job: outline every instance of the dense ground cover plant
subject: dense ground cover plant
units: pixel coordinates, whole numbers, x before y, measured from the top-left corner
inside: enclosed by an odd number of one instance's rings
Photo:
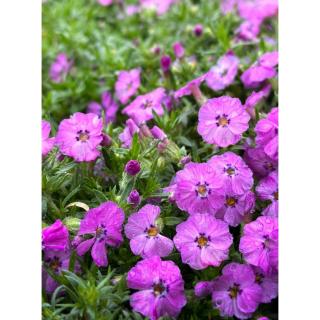
[[[42,184],[43,318],[55,320],[66,319],[277,319],[278,237],[278,175],[277,14],[278,6],[275,0],[135,0],[49,0],[43,2],[43,53]]]

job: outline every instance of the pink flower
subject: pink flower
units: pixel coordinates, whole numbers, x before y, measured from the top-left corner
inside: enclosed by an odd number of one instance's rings
[[[261,56],[260,57],[258,61],[259,64],[265,67],[269,67],[271,68],[276,66],[277,64],[278,66],[278,51],[274,51],[272,52],[268,52],[264,54]]]
[[[237,4],[238,0],[222,0],[220,5],[222,13],[225,14],[232,12]]]
[[[194,289],[196,297],[204,297],[211,294],[213,288],[212,287],[212,281],[201,281],[197,283]]]
[[[99,102],[93,101],[89,103],[87,107],[87,113],[92,113],[98,115],[100,118],[101,114],[102,108],[100,104],[98,103]]]
[[[207,268],[209,266],[219,266],[221,262],[228,258],[228,252],[232,242],[232,236],[229,231],[228,225],[224,222],[216,219],[210,214],[196,214],[189,217],[187,221],[183,222],[176,227],[176,234],[173,240],[177,249],[181,254],[182,262],[188,264],[192,268],[198,270]]]
[[[278,108],[272,108],[272,109],[265,119],[259,120],[255,127],[256,137],[256,142],[259,147],[262,147],[264,151],[272,160],[277,161],[278,159]]]
[[[262,215],[276,217],[278,217],[278,173],[277,171],[273,171],[266,177],[261,180],[260,181],[256,188],[256,191],[259,199],[266,201],[268,200],[272,202],[262,211]]]
[[[116,95],[119,100],[122,104],[126,104],[132,96],[136,94],[137,91],[140,86],[140,69],[131,69],[133,70],[125,71],[120,71],[115,86]]]
[[[112,4],[113,0],[97,0],[100,5],[104,6],[108,6]]]
[[[44,120],[42,120],[42,156],[46,156],[52,149],[55,143],[55,138],[53,137],[49,138],[51,127],[50,123]]]
[[[174,95],[174,99],[178,99],[184,96],[190,95],[193,94],[194,87],[196,89],[198,89],[200,85],[205,79],[207,75],[208,74],[204,74],[199,77],[194,79],[189,82],[184,86],[176,91],[175,91]]]
[[[174,192],[174,198],[179,208],[186,211],[190,214],[201,213],[210,213],[214,214],[223,204],[223,182],[213,167],[205,163],[193,163],[191,162],[185,165],[184,169],[177,172],[176,176]]]
[[[278,11],[278,1],[276,0],[238,0],[238,9],[240,17],[247,20],[258,20],[262,21],[268,18],[272,17],[276,15]]]
[[[170,9],[171,5],[177,2],[179,0],[140,0],[140,4],[142,8],[144,8],[156,10],[157,14],[160,15],[164,14],[165,13]]]
[[[236,40],[240,40],[249,41],[256,40],[260,32],[261,21],[259,20],[244,20],[236,31]]]
[[[217,65],[211,68],[206,77],[206,83],[211,89],[216,91],[225,89],[228,86],[233,82],[237,74],[238,70],[239,59],[238,59],[231,50],[223,56],[218,60]]]
[[[132,119],[128,119],[126,122],[126,125],[123,131],[119,136],[119,138],[122,143],[122,147],[126,148],[130,148],[131,147],[133,135],[136,133],[139,133],[139,128]]]
[[[262,82],[268,79],[275,77],[277,74],[276,70],[272,68],[266,67],[259,65],[255,65],[253,66],[252,66],[244,72],[241,76],[241,80],[247,89],[248,88],[255,88],[259,86]]]
[[[56,137],[56,143],[59,147],[62,154],[72,157],[77,161],[94,161],[101,153],[96,149],[103,139],[102,134],[102,129],[103,125],[102,120],[96,115],[91,113],[87,114],[77,112],[68,119],[65,119],[60,123]]]
[[[212,300],[216,308],[218,308],[222,317],[234,317],[241,319],[252,319],[252,315],[258,307],[261,300],[262,290],[260,286],[255,283],[255,276],[250,266],[232,262],[225,266],[222,271],[222,275],[215,279],[212,283]]]
[[[231,226],[235,227],[241,223],[244,219],[244,216],[252,212],[255,204],[255,197],[253,192],[249,191],[241,195],[231,194],[233,193],[227,193],[225,197],[224,205],[219,210],[216,214],[215,217],[223,220]]]
[[[249,127],[248,123],[250,119],[249,114],[244,109],[239,99],[226,96],[223,96],[218,98],[208,99],[201,107],[199,111],[199,120],[197,128],[198,132],[207,143],[215,144],[221,147],[226,147],[235,144],[240,141],[243,132],[245,132]]]
[[[136,98],[125,108],[123,109],[122,113],[125,114],[134,119],[134,121],[138,124],[142,123],[151,119],[153,119],[153,111],[160,116],[164,114],[164,110],[162,106],[162,101],[165,96],[165,88],[158,88],[144,95],[141,95]]]
[[[152,320],[156,320],[163,316],[167,316],[176,318],[179,314],[181,310],[187,302],[184,292],[184,282],[179,269],[172,261],[162,261],[159,256],[153,256],[153,257],[145,259],[139,262],[128,272],[127,281],[128,288],[139,290],[130,296],[130,304],[134,311],[138,312]]]
[[[245,104],[245,108],[248,113],[254,118],[255,118],[255,108],[257,104],[261,102],[264,98],[268,97],[270,93],[272,87],[271,84],[267,84],[267,85],[263,87],[260,91],[257,92],[253,91],[250,96],[246,99]]]
[[[85,254],[92,246],[91,255],[96,265],[100,267],[108,265],[106,250],[106,245],[115,247],[120,245],[123,240],[121,233],[122,227],[125,217],[123,210],[115,203],[109,200],[108,202],[102,203],[99,207],[91,209],[87,212],[80,225],[80,228],[77,235],[83,238],[83,241],[77,246],[76,250],[78,255],[81,256]],[[88,240],[86,236],[92,236]]]
[[[66,54],[65,53],[61,53],[57,55],[56,59],[52,64],[50,68],[49,74],[52,81],[56,83],[58,83],[62,82],[64,78],[68,73],[71,68],[72,64],[72,62],[68,60],[68,58]]]
[[[278,218],[272,217],[261,216],[254,221],[244,226],[243,235],[240,240],[239,250],[243,255],[246,262],[254,266],[260,267],[264,272],[269,272],[273,270],[277,270],[278,264]]]
[[[129,216],[128,222],[125,227],[125,232],[126,236],[130,239],[130,247],[132,251],[135,255],[140,255],[144,258],[146,258],[157,255],[157,256],[164,257],[170,254],[173,249],[173,242],[168,238],[160,234],[160,231],[156,221],[160,214],[160,207],[148,204],[147,204],[138,211],[134,213]]]
[[[48,251],[64,251],[68,248],[69,240],[69,235],[68,230],[58,218],[52,225],[47,227],[42,230],[42,246],[43,250]]]
[[[174,52],[176,58],[180,59],[184,56],[185,52],[185,50],[181,42],[176,42],[173,44],[173,48]]]
[[[253,184],[253,174],[249,167],[245,163],[241,157],[232,152],[227,152],[221,155],[213,156],[207,163],[214,168],[218,177],[223,181],[225,190],[226,192],[235,194],[240,195],[248,191],[252,188]]]

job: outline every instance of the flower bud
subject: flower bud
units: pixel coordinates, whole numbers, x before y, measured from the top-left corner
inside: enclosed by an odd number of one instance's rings
[[[127,199],[127,202],[131,205],[135,207],[139,205],[141,200],[139,193],[136,189],[135,189],[131,191]]]
[[[171,60],[170,56],[166,55],[165,55],[161,57],[161,62],[160,60],[161,68],[162,69],[164,73],[168,73],[168,72],[170,69],[171,64]]]
[[[180,161],[181,165],[183,165],[183,166],[190,162],[191,160],[191,159],[190,155],[189,155],[182,157]]]
[[[200,37],[203,33],[203,26],[201,24],[197,24],[197,26],[196,24],[193,31],[195,35],[195,36]]]
[[[109,135],[105,134],[102,134],[103,138],[102,143],[101,141],[101,146],[108,147],[112,145],[112,139]]]
[[[174,53],[176,57],[176,58],[180,59],[184,56],[185,50],[183,46],[180,42],[177,42],[173,44],[173,47]]]
[[[141,166],[140,168],[140,163],[136,160],[132,160],[128,161],[125,167],[125,171],[128,175],[133,176],[134,176],[140,172]]]

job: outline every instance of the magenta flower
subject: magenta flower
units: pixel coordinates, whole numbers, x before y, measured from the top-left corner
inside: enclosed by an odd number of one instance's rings
[[[265,177],[271,172],[276,169],[277,169],[277,162],[270,158],[264,151],[262,147],[257,147],[253,148],[247,147],[245,150],[244,156],[243,158],[246,163],[258,178],[262,178]]]
[[[232,98],[227,96],[223,96],[218,98],[208,99],[201,107],[199,111],[199,120],[197,128],[198,132],[207,143],[215,144],[221,147],[226,147],[235,144],[240,141],[243,132],[245,132],[249,127],[248,123],[250,119],[249,115],[242,106],[241,101],[237,98]]]
[[[258,20],[262,22],[264,20],[268,18],[270,18],[276,15],[278,11],[278,0],[238,0],[238,6],[239,16],[247,20]]]
[[[263,147],[264,152],[272,159],[277,162],[278,158],[278,108],[272,108],[272,109],[265,119],[259,120],[255,127],[256,137],[256,142],[258,146]]]
[[[222,271],[222,275],[213,281],[212,288],[212,300],[214,304],[219,310],[222,317],[232,317],[234,316],[240,319],[249,319],[257,308],[261,300],[262,290],[260,286],[255,283],[255,276],[250,266],[237,263],[230,263],[224,267]]]
[[[140,204],[141,198],[139,192],[135,189],[131,191],[127,199],[127,202],[134,207],[138,206]]]
[[[126,236],[130,239],[130,247],[132,251],[135,255],[140,255],[144,258],[148,258],[156,255],[162,257],[169,255],[173,249],[173,242],[168,238],[160,234],[160,231],[156,221],[160,214],[160,207],[148,204],[147,204],[138,211],[134,213],[129,216],[128,222],[125,226],[125,232]]]
[[[114,123],[116,120],[116,115],[119,107],[115,101],[114,101],[110,92],[106,91],[102,93],[101,97],[102,105],[105,111],[105,119],[107,124],[110,123]]]
[[[63,53],[59,53],[61,54],[58,54],[55,60],[52,64],[50,68],[49,74],[52,81],[56,83],[58,83],[62,82],[64,78],[69,72],[71,68],[72,64],[72,62],[68,60],[67,54]]]
[[[255,40],[256,40],[260,32],[261,21],[259,20],[244,20],[236,31],[236,40],[250,41]]]
[[[127,278],[127,284],[129,288],[139,290],[138,292],[134,293],[130,296],[130,304],[134,311],[138,312],[152,320],[156,320],[163,316],[177,317],[181,310],[187,302],[184,292],[184,283],[179,268],[171,261],[162,261],[157,255],[143,260],[137,263],[129,272]]]
[[[194,289],[195,295],[198,297],[204,297],[211,294],[213,289],[212,286],[213,282],[211,281],[201,281],[197,283]]]
[[[152,135],[155,139],[162,140],[166,139],[167,137],[167,136],[164,132],[163,130],[156,126],[153,126],[150,130],[152,134]]]
[[[241,80],[247,89],[248,88],[255,88],[259,86],[262,82],[268,79],[275,77],[277,73],[275,69],[259,65],[255,65],[253,66],[252,66],[244,72],[241,76]]]
[[[269,96],[270,92],[272,87],[271,84],[267,84],[267,85],[263,87],[260,91],[257,92],[253,91],[250,96],[246,99],[245,104],[245,108],[247,112],[251,115],[251,117],[255,118],[255,106],[259,103],[265,98]]]
[[[118,75],[118,78],[115,85],[116,96],[122,104],[126,104],[132,96],[136,94],[137,91],[140,86],[140,69],[136,68],[138,69],[134,69],[127,71],[120,71]]]
[[[141,169],[140,164],[137,160],[131,160],[127,162],[125,166],[125,171],[128,175],[133,176],[134,176],[139,173]]]
[[[102,108],[100,104],[97,102],[93,101],[89,103],[87,107],[87,113],[92,113],[98,115],[100,118],[101,114]]]
[[[59,147],[62,154],[72,157],[77,161],[87,161],[87,162],[95,160],[100,154],[97,148],[103,139],[102,134],[103,121],[96,115],[91,113],[87,114],[77,112],[68,119],[61,120],[56,137],[56,143]]]
[[[126,148],[130,148],[132,143],[132,139],[135,133],[139,133],[139,128],[132,119],[128,119],[126,122],[126,125],[123,131],[119,136],[119,138],[122,143],[122,147]]]
[[[261,180],[260,181],[256,188],[256,192],[259,199],[266,201],[268,200],[272,202],[262,211],[262,215],[267,216],[278,217],[278,173],[277,171],[273,171],[266,177]]]
[[[42,249],[46,251],[51,250],[59,251],[63,251],[67,250],[69,243],[69,235],[68,230],[58,218],[52,225],[47,227],[42,230]]]
[[[106,245],[115,247],[121,244],[123,240],[121,232],[125,216],[123,210],[115,203],[111,201],[103,203],[97,208],[90,209],[82,220],[80,226],[77,236],[81,236],[84,240],[76,247],[77,254],[80,256],[84,255],[92,246],[91,255],[96,265],[100,267],[108,265],[106,250]],[[87,239],[88,235],[92,238]]]
[[[195,35],[195,36],[199,37],[202,36],[203,32],[203,26],[200,24],[196,24],[194,27],[193,31]]]
[[[184,86],[176,91],[175,91],[174,95],[174,99],[178,99],[184,96],[194,94],[194,91],[198,89],[199,91],[199,87],[201,84],[205,79],[207,75],[208,74],[204,74],[199,77],[194,79],[189,82]]]
[[[259,57],[258,63],[262,66],[266,67],[270,67],[271,68],[276,66],[277,64],[278,66],[278,51],[274,51],[272,52],[268,52]]]
[[[46,156],[52,149],[55,143],[55,138],[53,137],[49,138],[51,127],[50,123],[44,120],[42,120],[42,156]]]
[[[158,88],[144,95],[141,95],[136,98],[125,108],[122,111],[122,113],[127,115],[132,118],[138,124],[142,123],[151,119],[153,119],[153,111],[160,116],[164,115],[164,110],[162,106],[162,101],[165,96],[165,88]]]
[[[166,74],[169,72],[171,65],[171,59],[169,55],[163,55],[161,58],[160,63],[162,71]]]
[[[223,14],[226,14],[232,12],[237,4],[238,0],[222,0],[221,3],[220,7]]]
[[[210,266],[220,266],[221,262],[227,259],[229,248],[233,243],[232,236],[229,231],[228,225],[224,222],[214,218],[211,214],[195,214],[189,217],[187,221],[183,222],[176,227],[176,234],[173,240],[177,249],[181,254],[182,262],[187,264],[192,268],[198,270],[204,269]]]
[[[248,191],[252,188],[253,184],[253,174],[249,167],[245,163],[241,157],[232,152],[227,152],[221,155],[213,156],[207,163],[215,169],[217,174],[224,184],[226,192],[232,193],[240,195]]]
[[[243,235],[240,240],[239,250],[243,255],[246,262],[254,266],[260,267],[264,272],[269,272],[273,270],[277,270],[278,260],[278,218],[272,217],[261,216],[254,221],[244,226]]]
[[[266,274],[263,270],[257,267],[252,267],[253,270],[255,274],[255,281],[262,289],[262,293],[261,302],[264,303],[270,303],[272,299],[276,298],[278,295],[278,277],[277,273]]]
[[[173,50],[176,58],[180,59],[184,56],[185,52],[185,50],[181,42],[175,42],[173,45]]]
[[[112,4],[113,0],[97,0],[100,5],[104,6],[108,6]]]
[[[223,90],[233,82],[237,74],[238,70],[239,60],[231,50],[223,56],[217,62],[216,66],[212,67],[208,73],[206,78],[206,82],[209,88],[216,91]]]
[[[247,191],[245,194],[239,195],[227,193],[225,197],[224,205],[218,211],[215,216],[215,217],[223,220],[231,226],[235,227],[241,223],[244,219],[245,215],[247,215],[251,213],[254,207],[255,203],[255,197],[253,192]]]
[[[194,163],[190,162],[181,170],[176,173],[176,176],[174,196],[178,207],[182,210],[186,211],[190,214],[201,213],[210,213],[214,214],[223,204],[223,182],[213,167],[205,163]]]

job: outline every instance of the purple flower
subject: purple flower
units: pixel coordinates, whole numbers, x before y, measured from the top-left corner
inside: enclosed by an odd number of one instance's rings
[[[55,138],[53,137],[49,138],[51,127],[50,123],[44,120],[42,120],[42,156],[46,156],[52,149],[55,143]]]
[[[193,91],[199,89],[199,87],[201,84],[205,79],[207,75],[208,74],[204,74],[199,77],[194,79],[186,84],[186,85],[174,92],[174,99],[178,99],[184,96],[194,94]]]
[[[258,320],[271,320],[267,317],[263,316],[258,318],[256,319]]]
[[[222,0],[221,3],[221,10],[223,14],[225,14],[229,13],[233,11],[238,1],[239,0]]]
[[[101,153],[96,149],[103,139],[102,134],[103,121],[96,115],[91,113],[87,114],[77,112],[68,119],[61,120],[56,137],[56,142],[60,149],[61,153],[62,153],[73,158],[77,161],[94,161]]]
[[[238,0],[238,6],[239,16],[247,20],[257,20],[262,21],[268,18],[272,17],[276,15],[278,11],[278,0]]]
[[[161,68],[164,73],[168,73],[169,69],[170,71],[171,63],[171,59],[169,55],[163,55],[161,58],[160,62]]]
[[[48,251],[48,250],[63,251],[67,250],[69,242],[69,235],[68,230],[58,218],[52,225],[47,227],[42,230],[42,246],[43,250]]]
[[[264,272],[269,272],[273,270],[277,270],[278,260],[278,218],[272,217],[261,216],[254,221],[244,226],[243,235],[240,240],[239,250],[243,255],[246,262],[254,266],[260,267]]]
[[[262,147],[257,147],[253,148],[247,147],[245,150],[244,156],[243,158],[246,163],[258,178],[262,178],[265,177],[271,172],[277,168],[277,162],[270,158],[264,151]]]
[[[112,4],[113,0],[97,0],[100,5],[104,6],[108,6]]]
[[[247,112],[251,115],[251,117],[255,118],[255,107],[259,102],[260,104],[261,100],[269,96],[270,92],[272,87],[271,84],[267,84],[267,85],[263,87],[260,91],[257,92],[253,91],[250,96],[246,99],[245,104],[245,108]]]
[[[139,133],[139,128],[132,119],[128,119],[126,122],[126,125],[123,131],[119,136],[119,138],[122,143],[122,147],[126,148],[130,148],[132,143],[132,139],[135,133]]]
[[[164,316],[177,317],[183,307],[187,301],[184,292],[184,283],[179,268],[171,261],[162,261],[157,255],[143,260],[137,263],[129,272],[127,278],[127,284],[129,288],[139,290],[138,292],[134,293],[130,296],[130,304],[134,311],[138,312],[152,320],[157,320],[159,317]]]
[[[132,118],[138,124],[142,123],[151,119],[153,119],[153,111],[160,116],[164,115],[164,110],[162,106],[162,101],[165,96],[165,88],[158,88],[144,95],[141,95],[134,99],[127,107],[123,109],[122,113],[127,115]]]
[[[58,83],[62,82],[64,78],[68,73],[71,68],[72,64],[68,59],[67,55],[65,53],[61,53],[57,55],[56,59],[52,64],[50,68],[49,74],[52,81],[56,83]]]
[[[236,40],[240,40],[249,41],[256,40],[258,35],[260,32],[260,30],[261,22],[256,20],[247,20],[243,22],[242,22],[238,29],[236,31]]]
[[[80,228],[77,235],[83,237],[83,241],[77,246],[76,251],[79,256],[84,255],[92,246],[91,255],[96,265],[100,267],[108,265],[106,250],[106,245],[114,247],[120,245],[123,240],[121,232],[125,216],[123,211],[116,203],[109,201],[101,204],[99,207],[91,209],[87,212],[80,225]],[[92,237],[90,239],[86,239],[87,235]]]
[[[102,107],[101,106],[98,102],[93,101],[89,103],[87,107],[87,113],[91,113],[95,114],[99,116],[101,116]]]
[[[140,164],[137,160],[131,160],[127,162],[125,166],[125,172],[130,175],[133,176],[134,176],[139,173],[141,169]]]
[[[131,191],[127,199],[127,202],[133,206],[134,207],[138,206],[140,203],[141,199],[139,193],[136,189],[135,189]]]
[[[237,263],[230,263],[224,267],[222,271],[222,275],[213,281],[212,288],[212,298],[214,305],[219,309],[221,317],[230,317],[234,316],[240,319],[246,319],[251,318],[252,314],[257,308],[261,300],[262,290],[260,286],[255,283],[255,276],[250,266]]]
[[[221,155],[213,156],[207,163],[215,169],[217,174],[224,184],[226,192],[228,192],[240,195],[248,191],[252,188],[253,184],[253,174],[249,167],[245,163],[241,157],[232,152],[227,152]]]
[[[44,266],[52,272],[56,274],[56,275],[60,275],[62,270],[69,270],[70,252],[59,252],[51,251],[46,253],[44,259]],[[44,267],[42,270],[42,283],[44,288],[48,294],[52,294],[59,285],[47,272]],[[78,274],[80,271],[80,265],[76,260],[74,270]]]
[[[279,160],[278,159],[278,108],[272,108],[272,109],[265,119],[259,120],[255,128],[256,136],[256,142],[258,146],[262,147],[264,151],[269,157],[275,161]]]
[[[262,215],[267,216],[278,217],[278,173],[277,171],[273,171],[266,177],[261,180],[260,181],[256,188],[257,195],[259,199],[264,200],[268,200],[272,202],[262,211]]]
[[[101,97],[102,105],[105,110],[105,113],[106,123],[114,123],[116,120],[116,114],[118,110],[119,106],[117,104],[113,99],[111,93],[107,91],[106,91],[102,93]]]
[[[163,140],[167,138],[167,136],[164,132],[163,130],[156,126],[152,126],[154,127],[150,129],[150,130],[154,138],[159,140]]]
[[[197,283],[194,289],[196,297],[204,297],[211,294],[212,292],[212,281],[201,281]]]
[[[180,59],[184,56],[185,52],[185,50],[181,42],[175,42],[173,45],[173,50],[176,58]]]
[[[229,248],[232,244],[233,241],[227,224],[221,220],[215,219],[212,215],[204,213],[205,214],[195,214],[189,217],[187,221],[183,222],[176,227],[176,234],[173,240],[177,249],[181,254],[182,262],[187,264],[192,268],[198,270],[204,269],[210,266],[220,266],[221,262],[227,259]]]
[[[266,67],[270,67],[271,68],[276,66],[277,64],[278,66],[278,51],[274,51],[272,52],[268,52],[259,57],[258,63],[262,66]]]
[[[237,74],[238,70],[239,60],[231,50],[223,56],[218,60],[217,65],[211,68],[207,75],[206,80],[207,85],[213,90],[217,91],[225,89],[228,86],[233,82]]]
[[[118,75],[118,78],[115,85],[116,96],[122,104],[126,104],[132,96],[136,94],[137,91],[140,86],[140,69],[131,69],[133,70],[125,71],[120,71]]]
[[[210,213],[214,214],[223,204],[223,182],[213,167],[205,163],[194,163],[190,162],[181,170],[176,173],[176,177],[174,195],[177,205],[182,210],[186,210],[189,214],[202,213]]]
[[[253,192],[247,191],[246,193],[239,195],[227,193],[225,197],[224,205],[219,210],[216,214],[215,217],[223,220],[231,226],[235,227],[241,223],[244,219],[245,215],[247,215],[251,213],[254,207],[255,203],[255,197]]]
[[[173,249],[173,242],[168,238],[160,234],[160,231],[156,221],[160,214],[160,207],[148,204],[147,204],[138,211],[130,215],[128,219],[128,222],[125,226],[125,232],[126,236],[130,239],[130,247],[132,251],[135,255],[140,255],[144,258],[148,258],[152,256],[157,256],[164,257],[170,254]]]
[[[277,273],[266,274],[263,270],[257,267],[252,267],[253,270],[255,274],[255,281],[262,289],[262,293],[261,302],[264,303],[270,303],[272,299],[276,298],[278,295],[278,277]]]
[[[237,98],[232,98],[227,96],[223,96],[218,98],[209,99],[201,106],[198,116],[199,120],[197,128],[198,132],[207,143],[215,144],[221,147],[226,147],[235,144],[240,141],[243,132],[245,132],[249,127],[248,123],[250,119],[249,115],[242,106],[241,101]]]
[[[275,77],[277,73],[273,68],[266,67],[258,65],[253,65],[255,66],[252,66],[244,72],[241,76],[241,80],[247,89],[248,88],[254,88],[258,87],[261,83],[267,79],[269,79]]]
[[[195,35],[195,36],[199,37],[202,36],[203,32],[203,26],[200,24],[196,24],[194,27],[193,31]]]

